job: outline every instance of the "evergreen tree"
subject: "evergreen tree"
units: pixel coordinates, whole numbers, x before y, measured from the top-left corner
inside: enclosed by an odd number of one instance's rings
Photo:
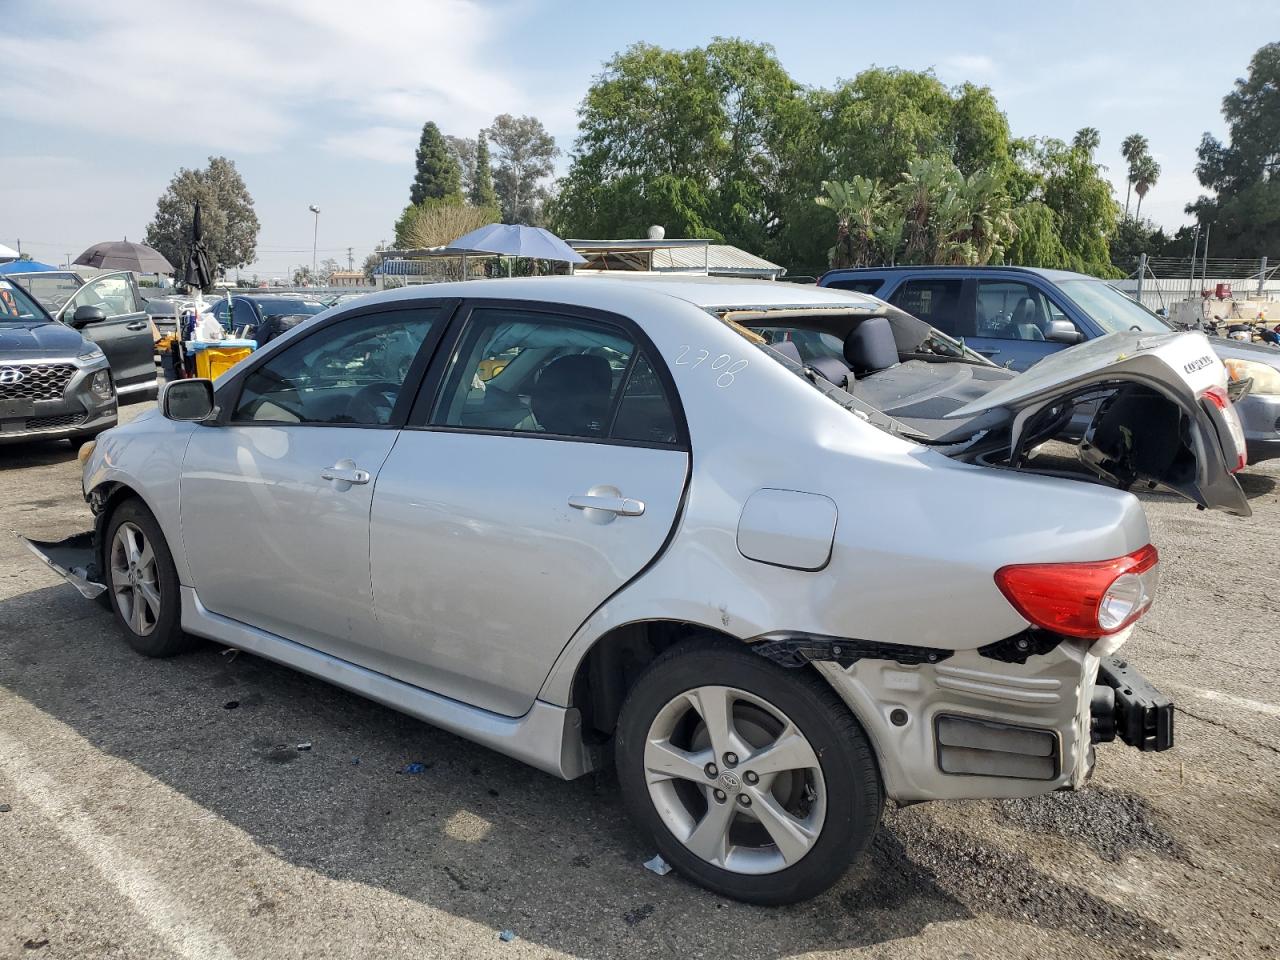
[[[477,208],[497,208],[498,202],[492,179],[487,138],[483,130],[476,141],[475,168],[469,198],[470,203]]]
[[[460,199],[460,171],[457,162],[451,155],[444,137],[435,123],[430,121],[424,124],[416,155],[416,175],[411,188],[410,201],[412,205],[420,205],[428,200],[445,199],[453,201]]]

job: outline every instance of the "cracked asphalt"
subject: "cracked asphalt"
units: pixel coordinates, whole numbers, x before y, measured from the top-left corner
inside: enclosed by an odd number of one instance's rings
[[[174,661],[148,661],[128,651],[110,615],[63,584],[8,535],[0,539],[0,958],[607,957],[1143,958],[1264,957],[1280,954],[1280,658],[1275,637],[1280,623],[1280,464],[1243,476],[1256,514],[1248,520],[1207,513],[1158,495],[1145,502],[1163,562],[1161,596],[1125,651],[1177,704],[1177,746],[1167,754],[1143,755],[1118,745],[1101,748],[1096,776],[1086,791],[1021,801],[934,804],[889,811],[869,857],[832,891],[804,905],[764,910],[721,900],[671,875],[660,878],[640,866],[653,853],[631,830],[611,777],[564,783],[396,713],[257,658],[208,646]],[[86,527],[73,449],[53,444],[0,450],[0,529],[56,540]]]

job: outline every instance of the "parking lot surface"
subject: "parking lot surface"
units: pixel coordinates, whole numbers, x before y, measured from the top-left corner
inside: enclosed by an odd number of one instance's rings
[[[0,450],[0,814],[0,957],[98,958],[541,957],[1235,957],[1280,955],[1280,653],[1280,465],[1256,467],[1242,478],[1256,514],[1249,520],[1202,512],[1169,497],[1144,498],[1164,571],[1159,598],[1125,652],[1177,705],[1175,750],[1145,756],[1116,743],[1100,749],[1097,773],[1087,791],[1023,801],[934,804],[889,812],[869,859],[830,892],[799,906],[767,910],[722,900],[672,875],[660,878],[641,866],[654,852],[631,830],[612,776],[566,783],[270,662],[209,645],[178,660],[145,660],[128,650],[111,616],[44,569],[9,532],[56,540],[88,526],[73,447],[54,444]]]

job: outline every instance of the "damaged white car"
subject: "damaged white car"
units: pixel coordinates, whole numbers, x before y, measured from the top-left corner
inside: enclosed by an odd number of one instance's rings
[[[1115,334],[1047,359],[1026,375],[1008,375],[917,320],[860,294],[782,284],[681,279],[542,278],[429,285],[365,298],[286,334],[218,380],[170,383],[156,412],[105,433],[85,454],[84,490],[97,518],[93,534],[34,548],[87,595],[107,598],[133,648],[166,657],[205,637],[292,666],[568,779],[614,764],[628,808],[661,855],[685,876],[724,895],[763,904],[810,898],[837,880],[873,837],[884,801],[1026,796],[1084,784],[1100,741],[1159,751],[1172,745],[1172,704],[1115,654],[1153,600],[1158,560],[1139,501],[1116,486],[1161,485],[1204,507],[1249,513],[1233,474],[1246,455],[1223,367],[1200,334]],[[1034,452],[1084,401],[1098,408],[1079,450],[1088,475],[1040,475]],[[848,374],[799,361],[783,345],[810,332],[837,343]]]

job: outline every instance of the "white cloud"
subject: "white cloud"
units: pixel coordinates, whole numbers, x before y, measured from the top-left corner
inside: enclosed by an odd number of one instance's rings
[[[384,0],[364,7],[334,0],[195,0],[175,6],[170,0],[117,0],[96,10],[74,0],[44,0],[32,16],[46,18],[40,29],[21,35],[0,35],[0,58],[7,66],[0,80],[0,112],[23,120],[221,150],[266,151],[276,149],[296,132],[327,121],[336,129],[365,128],[365,134],[334,135],[326,143],[336,151],[382,160],[414,137],[424,119],[434,119],[447,131],[470,132],[489,122],[496,112],[532,110],[535,106],[487,53],[487,43],[499,31],[501,10],[470,0]]]

